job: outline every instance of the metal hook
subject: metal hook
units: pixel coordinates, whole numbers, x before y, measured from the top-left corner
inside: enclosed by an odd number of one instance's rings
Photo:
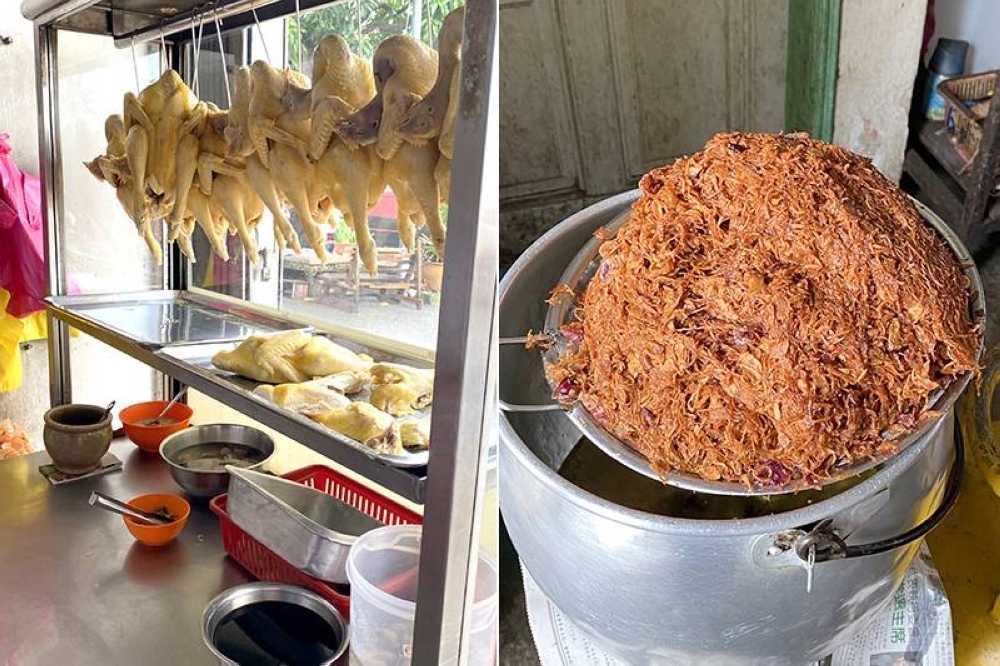
[[[137,93],[140,92],[140,83],[138,70],[137,59],[135,48],[135,38],[134,34],[131,38],[131,51],[136,85],[136,89]]]
[[[270,58],[269,53],[262,29],[256,10],[255,1],[251,3],[251,10],[254,21],[256,25],[264,52],[265,58],[269,65],[273,64]]]
[[[161,68],[160,67],[161,75],[164,71],[164,62],[166,65],[166,69],[170,69],[170,60],[169,53],[166,48],[164,36],[164,21],[161,20],[159,35]]]
[[[216,30],[223,72],[223,76],[227,100],[227,108],[231,108],[232,104],[231,94],[227,68],[225,58],[225,52],[221,35],[221,21],[218,15],[216,2],[212,2],[212,7]]]
[[[297,43],[297,62],[299,71],[303,71],[302,54],[302,32],[301,27],[300,4],[299,0],[295,0],[295,13],[296,21]]]

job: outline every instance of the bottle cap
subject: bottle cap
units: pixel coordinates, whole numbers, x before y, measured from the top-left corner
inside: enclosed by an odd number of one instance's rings
[[[957,76],[964,73],[966,57],[969,45],[967,41],[944,38],[939,38],[931,58],[929,69],[934,72],[948,76]]]

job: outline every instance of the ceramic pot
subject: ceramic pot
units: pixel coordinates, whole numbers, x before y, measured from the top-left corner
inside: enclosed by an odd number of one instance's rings
[[[54,407],[45,412],[43,438],[45,448],[57,469],[68,474],[83,474],[96,468],[104,455],[109,449],[112,438],[111,414],[104,416],[105,408],[93,405],[71,404]]]
[[[425,263],[422,267],[422,275],[425,287],[432,292],[440,292],[443,284],[443,263]]]

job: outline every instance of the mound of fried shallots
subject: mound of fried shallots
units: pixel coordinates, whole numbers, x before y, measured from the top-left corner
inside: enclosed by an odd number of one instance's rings
[[[805,135],[730,134],[716,135],[701,152],[645,175],[630,220],[600,248],[601,265],[577,303],[577,319],[565,331],[583,342],[546,369],[562,402],[580,401],[611,432],[644,454],[658,473],[680,472],[759,487],[780,486],[797,480],[816,487],[836,474],[836,468],[895,453],[898,437],[931,416],[928,397],[963,373],[976,372],[979,332],[970,317],[969,281],[954,255],[903,193],[865,158]]]

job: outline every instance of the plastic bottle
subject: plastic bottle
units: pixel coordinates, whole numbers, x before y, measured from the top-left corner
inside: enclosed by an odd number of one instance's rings
[[[946,38],[939,38],[929,64],[929,77],[925,107],[925,115],[929,120],[938,121],[943,121],[945,116],[945,104],[944,99],[938,89],[939,84],[946,80],[963,74],[969,43],[965,41]]]

